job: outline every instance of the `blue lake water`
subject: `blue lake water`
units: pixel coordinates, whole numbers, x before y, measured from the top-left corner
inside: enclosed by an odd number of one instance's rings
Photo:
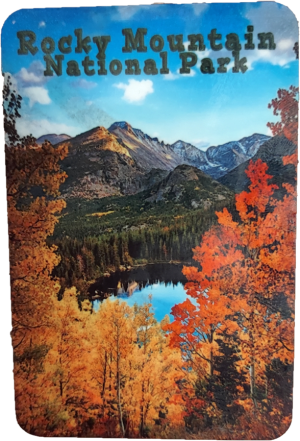
[[[171,308],[176,304],[180,303],[185,300],[187,296],[184,287],[186,280],[182,273],[182,265],[168,264],[154,264],[152,265],[146,265],[142,267],[136,267],[126,271],[121,272],[117,272],[108,277],[103,277],[99,279],[90,287],[89,291],[91,298],[101,297],[93,300],[93,306],[95,310],[99,309],[100,303],[108,297],[112,300],[122,300],[127,302],[132,307],[135,303],[140,305],[148,301],[148,295],[152,296],[151,302],[153,306],[155,317],[158,321],[162,320],[166,314],[169,314],[171,322],[173,318],[171,314]]]

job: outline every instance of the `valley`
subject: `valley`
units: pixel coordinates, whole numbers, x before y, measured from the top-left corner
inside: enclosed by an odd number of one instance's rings
[[[68,155],[60,164],[69,177],[61,187],[63,198],[68,202],[48,243],[56,245],[61,259],[53,274],[59,278],[62,294],[65,288],[75,286],[79,294],[79,302],[90,296],[89,285],[105,274],[112,274],[120,268],[124,270],[141,265],[178,262],[193,264],[193,248],[199,245],[202,236],[217,220],[216,212],[226,207],[235,216],[235,192],[247,189],[250,181],[244,172],[251,158],[256,159],[260,158],[269,163],[275,181],[293,182],[293,166],[283,166],[281,157],[294,149],[293,144],[285,138],[273,138],[263,135],[256,134],[218,146],[211,146],[205,152],[192,145],[180,140],[170,145],[151,137],[124,121],[112,124],[109,129],[97,127],[72,138],[67,135],[49,135],[49,139],[63,138],[54,147],[68,146]],[[46,134],[41,140],[48,139]]]
[[[234,141],[218,146],[212,146],[203,151],[189,143],[179,140],[172,144],[167,144],[155,137],[151,137],[139,129],[133,128],[127,121],[113,123],[107,130],[103,127],[96,127],[73,138],[66,139],[67,135],[47,135],[50,140],[63,139],[54,146],[66,146],[70,152],[61,164],[68,176],[62,187],[63,197],[67,199],[75,197],[90,199],[118,195],[126,195],[135,194],[150,188],[167,176],[168,172],[183,164],[198,168],[213,178],[218,179],[256,154],[258,150],[270,137],[259,134],[254,134],[238,141]],[[46,134],[37,141],[39,142],[47,140]]]
[[[199,245],[202,236],[217,220],[216,212],[227,208],[234,214],[235,192],[247,189],[249,182],[245,172],[251,158],[255,160],[259,158],[270,164],[270,169],[276,182],[292,182],[294,178],[293,167],[281,164],[284,154],[291,154],[296,146],[284,138],[272,138],[257,134],[219,146],[211,146],[205,152],[184,141],[178,141],[170,145],[149,136],[125,122],[117,122],[108,129],[98,127],[73,138],[63,140],[55,145],[68,147],[68,155],[60,164],[69,176],[62,186],[62,197],[68,202],[49,242],[55,244],[62,259],[53,274],[60,279],[61,294],[66,287],[75,286],[80,293],[79,301],[91,296],[90,285],[104,275],[112,274],[120,269],[127,271],[136,266],[159,263],[171,264],[175,262],[193,264],[193,248]]]

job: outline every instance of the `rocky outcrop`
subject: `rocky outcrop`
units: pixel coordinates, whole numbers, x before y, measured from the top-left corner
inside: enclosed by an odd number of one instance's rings
[[[109,129],[99,126],[70,139],[67,135],[58,135],[68,138],[56,145],[66,145],[69,151],[68,156],[62,162],[62,167],[69,176],[62,187],[64,197],[100,198],[115,195],[130,195],[150,188],[159,183],[162,179],[166,179],[169,172],[184,164],[195,167],[213,178],[218,178],[245,161],[247,161],[268,137],[256,134],[238,141],[225,144],[221,146],[210,147],[205,153],[191,144],[180,141],[170,145],[149,136],[140,130],[123,121],[114,123]],[[172,179],[177,179],[181,183],[181,177],[177,170]],[[190,177],[186,176],[183,178],[188,182]],[[44,140],[51,135],[44,135]]]
[[[222,145],[209,147],[206,152],[206,157],[210,167],[206,172],[215,178],[219,178],[249,159],[253,157],[261,146],[271,138],[267,136],[259,134],[254,134],[237,141],[233,141]]]
[[[110,126],[108,130],[116,136],[126,147],[130,153],[131,157],[135,159],[140,166],[149,171],[153,168],[159,169],[170,170],[174,169],[178,165],[184,163],[184,159],[176,154],[170,145],[164,143],[159,141],[158,138],[152,138],[140,130],[134,128],[126,122],[117,122]]]
[[[141,180],[144,176],[145,172],[131,156],[127,148],[118,140],[116,136],[103,127],[97,127],[62,144],[67,145],[69,154],[62,162],[62,167],[68,175],[66,182],[62,185],[62,190],[65,197],[100,198],[113,195],[128,194],[132,194],[141,190]]]
[[[296,147],[293,143],[283,136],[281,137],[277,136],[268,140],[258,150],[256,154],[252,158],[252,162],[260,159],[268,165],[267,173],[273,177],[271,181],[280,187],[282,183],[286,182],[294,185],[296,173],[294,165],[288,165],[284,166],[282,160],[283,157],[295,153]],[[250,160],[248,160],[241,164],[224,176],[219,179],[219,182],[238,193],[247,189],[250,183],[250,181],[245,172],[245,171],[249,164]],[[278,194],[279,196],[284,194],[284,190],[280,189]]]
[[[227,200],[233,197],[233,193],[227,188],[200,170],[194,167],[186,165],[180,165],[171,172],[159,183],[157,187],[153,189],[151,196],[146,200],[149,202],[165,202],[169,201],[183,203],[190,208],[202,208],[207,209],[216,202]]]
[[[55,145],[66,140],[71,139],[71,136],[64,134],[56,135],[58,134],[46,134],[48,135],[44,135],[38,138],[36,141],[38,145],[41,145],[43,142],[48,141],[53,145]]]

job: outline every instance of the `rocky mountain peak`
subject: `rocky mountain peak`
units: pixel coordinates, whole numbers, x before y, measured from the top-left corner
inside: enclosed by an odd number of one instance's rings
[[[231,191],[209,176],[197,168],[186,164],[183,164],[178,166],[166,176],[152,192],[151,196],[146,200],[149,202],[159,202],[164,201],[183,202],[193,208],[202,208],[207,209],[215,203],[232,197]]]
[[[133,133],[133,129],[131,125],[128,122],[124,121],[119,121],[121,122],[116,122],[111,125],[108,130],[111,131],[118,130],[116,129],[121,129],[131,133]]]
[[[295,153],[296,147],[293,143],[283,136],[275,136],[277,137],[270,138],[260,146],[255,154],[251,159],[254,162],[260,159],[268,165],[267,173],[272,177],[271,182],[277,185],[280,189],[276,192],[280,198],[285,194],[285,190],[280,187],[285,182],[294,185],[295,183],[295,167],[292,165],[283,166],[282,157]],[[249,166],[250,158],[248,160],[240,164],[224,176],[219,178],[218,181],[229,188],[238,193],[247,189],[250,183],[249,179],[245,172],[246,168]],[[258,135],[256,136],[260,137],[263,135]]]
[[[108,129],[102,126],[95,127],[72,138],[67,136],[59,144],[68,146],[68,156],[63,162],[63,166],[69,177],[64,188],[68,195],[79,194],[84,186],[89,197],[104,197],[113,194],[133,194],[150,186],[160,178],[164,178],[167,185],[167,194],[181,194],[181,186],[188,185],[198,182],[195,187],[203,188],[217,184],[213,184],[214,178],[218,178],[253,156],[259,148],[269,137],[258,134],[254,134],[239,141],[233,141],[223,145],[210,147],[207,151],[203,151],[191,144],[180,139],[171,145],[148,135],[141,130],[133,127],[126,121],[114,122]],[[195,200],[199,197],[199,190],[195,190]],[[166,193],[163,185],[158,194]],[[53,135],[43,135],[47,138]],[[158,169],[158,173],[152,172]],[[204,184],[200,182],[203,178]]]
[[[189,181],[197,181],[199,180],[198,173],[203,173],[196,168],[195,167],[184,164],[178,166],[169,174],[168,181],[173,181],[171,182],[177,183]]]
[[[48,141],[53,145],[55,145],[61,142],[66,141],[72,137],[66,134],[45,134],[47,135],[40,136],[36,141],[38,145],[40,145],[44,143],[42,142]]]

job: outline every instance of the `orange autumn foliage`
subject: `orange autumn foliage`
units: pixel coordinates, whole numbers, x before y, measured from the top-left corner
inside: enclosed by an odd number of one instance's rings
[[[153,426],[161,412],[165,413],[164,426],[170,425],[174,426],[182,424],[182,403],[176,383],[183,377],[181,355],[179,351],[175,351],[168,347],[168,343],[160,326],[155,320],[150,303],[131,308],[124,302],[106,300],[101,306],[99,312],[92,317],[95,343],[92,350],[91,367],[90,373],[94,390],[98,391],[100,415],[98,432],[98,436],[145,436],[146,427]]]
[[[277,98],[273,99],[269,104],[268,107],[273,109],[273,114],[280,117],[281,120],[275,123],[268,123],[267,125],[271,130],[273,136],[280,135],[284,135],[287,139],[291,141],[298,147],[298,109],[299,87],[291,86],[289,90],[279,89],[277,93]],[[297,167],[298,155],[297,157],[297,150],[294,154],[284,157],[283,160],[284,165],[291,164]]]
[[[15,380],[17,415],[19,424],[29,433],[41,436],[64,436],[80,435],[80,424],[91,416],[86,405],[89,399],[89,381],[87,365],[86,361],[89,355],[89,333],[87,325],[90,314],[90,308],[84,306],[84,311],[78,309],[75,287],[64,292],[64,299],[60,302],[54,299],[49,299],[52,307],[52,320],[46,333],[39,329],[35,337],[46,338],[45,345],[41,346],[36,343],[29,351],[25,349],[23,357],[17,357],[15,365]]]
[[[65,173],[59,170],[59,162],[66,154],[65,148],[54,149],[51,145],[46,143],[42,147],[28,146],[6,147],[7,196],[10,256],[11,293],[12,305],[12,338],[15,361],[15,378],[16,410],[19,423],[28,431],[39,425],[39,421],[44,424],[43,412],[39,412],[38,404],[43,393],[43,382],[37,373],[43,371],[42,362],[49,348],[49,337],[51,333],[53,308],[59,286],[56,281],[51,278],[51,272],[59,261],[58,257],[55,253],[56,248],[46,245],[46,239],[54,231],[54,227],[57,221],[57,215],[65,205],[64,201],[53,198],[59,195],[59,187],[66,177]],[[36,192],[40,192],[41,196],[35,197]]]
[[[55,253],[56,247],[46,245],[46,238],[53,233],[54,227],[57,222],[57,215],[65,206],[65,201],[53,198],[59,195],[59,187],[66,177],[65,173],[59,170],[59,162],[66,154],[66,150],[62,148],[54,148],[47,142],[41,147],[6,147],[7,192],[11,286],[13,325],[12,335],[14,348],[18,351],[31,344],[37,329],[42,327],[46,328],[49,323],[49,307],[48,300],[58,292],[59,286],[51,277],[52,270],[59,262],[58,257]],[[34,192],[44,193],[40,197],[35,197]]]
[[[38,147],[31,135],[22,139],[18,134],[15,126],[17,118],[20,118],[21,98],[13,89],[9,77],[4,85],[3,94],[4,126],[8,143],[5,147],[6,162],[8,220],[12,311],[12,340],[14,352],[14,370],[16,411],[19,424],[28,432],[35,433],[39,426],[47,430],[52,409],[44,405],[45,390],[49,384],[44,374],[44,360],[51,346],[54,328],[53,313],[59,287],[58,283],[51,277],[52,270],[59,262],[55,247],[47,245],[46,238],[53,233],[58,215],[66,204],[59,197],[59,187],[67,176],[60,168],[59,162],[68,154],[65,148],[53,148],[48,142]]]
[[[273,109],[273,114],[280,117],[281,120],[275,123],[268,123],[267,126],[271,129],[273,136],[279,135],[283,135],[292,142],[296,145],[298,145],[298,103],[299,87],[292,86],[287,90],[283,89],[279,89],[277,93],[277,98],[273,99],[269,104],[268,107]]]
[[[183,271],[189,281],[186,285],[187,293],[194,301],[187,300],[173,308],[174,322],[165,327],[170,333],[171,346],[183,348],[185,358],[200,378],[214,375],[214,359],[220,354],[216,336],[232,335],[231,344],[241,350],[239,369],[249,371],[250,398],[256,407],[256,388],[265,384],[266,367],[275,356],[285,362],[293,362],[293,343],[294,321],[293,310],[295,281],[294,277],[295,265],[295,208],[293,194],[287,193],[281,201],[274,200],[273,195],[276,185],[268,183],[271,177],[267,173],[267,165],[260,160],[255,163],[251,162],[246,172],[251,182],[249,189],[236,196],[236,208],[239,218],[236,222],[226,208],[217,214],[218,224],[205,233],[199,246],[194,249],[194,259],[199,263],[200,269],[193,267],[184,267]],[[247,397],[241,390],[241,399],[247,404]]]

